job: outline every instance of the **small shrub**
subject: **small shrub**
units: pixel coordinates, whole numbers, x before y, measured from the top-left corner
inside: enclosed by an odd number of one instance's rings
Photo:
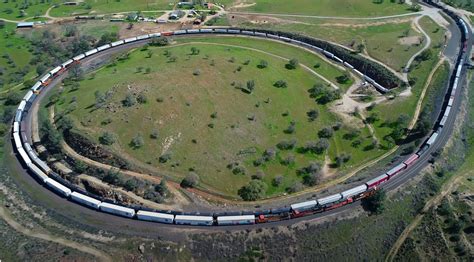
[[[181,181],[180,185],[185,188],[192,188],[197,186],[199,182],[199,177],[196,173],[192,172],[191,172]]]

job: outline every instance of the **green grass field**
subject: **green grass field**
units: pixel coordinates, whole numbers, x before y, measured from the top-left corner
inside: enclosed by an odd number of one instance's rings
[[[36,75],[35,67],[28,65],[32,55],[28,48],[32,47],[28,41],[15,33],[15,25],[11,23],[6,23],[4,28],[0,32],[0,80],[0,89],[2,86],[6,88],[17,85],[26,79],[30,79]],[[25,72],[23,77],[23,73],[19,74],[19,72]]]
[[[295,150],[277,150],[275,158],[258,167],[253,166],[253,161],[261,157],[264,151],[275,147],[279,142],[295,139],[299,148],[309,141],[317,141],[319,129],[333,125],[339,120],[336,116],[310,98],[307,90],[317,83],[323,83],[320,79],[302,67],[293,70],[285,69],[286,60],[272,55],[247,49],[246,44],[253,48],[270,47],[278,43],[250,39],[212,38],[190,38],[177,41],[180,45],[161,48],[151,48],[147,51],[133,51],[128,60],[101,69],[81,82],[79,91],[64,91],[56,108],[60,113],[75,104],[70,114],[76,122],[76,126],[88,136],[96,140],[106,131],[116,134],[117,142],[110,147],[118,153],[173,173],[178,180],[192,170],[200,175],[202,185],[230,195],[235,195],[238,189],[249,181],[259,170],[265,173],[263,180],[269,185],[267,195],[278,194],[303,177],[296,175],[297,169],[307,166],[311,161],[324,162],[325,154],[300,153]],[[362,145],[357,148],[351,146],[352,141],[341,139],[349,130],[345,124],[329,141],[330,145],[327,153],[332,162],[336,156],[344,152],[353,156],[341,169],[349,169],[381,154],[386,151],[376,149],[368,151],[362,149],[371,142],[368,130],[362,127],[360,137]],[[127,94],[147,96],[147,102],[129,107],[121,106]],[[295,57],[306,51],[288,46],[277,49],[263,49],[276,54],[282,52]],[[107,106],[96,110],[94,104],[96,91],[109,94]],[[245,86],[248,80],[255,80],[255,91],[248,95],[235,87],[241,85]],[[226,165],[238,162],[246,169],[245,175],[233,173]],[[134,150],[129,144],[136,135],[142,136],[145,145]],[[332,66],[320,67],[323,75],[335,75],[340,74]],[[309,121],[306,113],[312,109],[317,109],[320,116],[314,121]],[[293,154],[296,162],[288,166],[281,165],[279,161]],[[283,133],[291,121],[295,121],[296,131],[292,134]],[[271,186],[272,179],[278,175],[284,176],[280,186]],[[316,55],[306,53],[306,60],[302,59],[301,63],[318,61]],[[287,80],[288,88],[277,88],[272,85],[279,80]],[[165,163],[160,163],[159,157],[170,153],[171,159]],[[268,61],[268,68],[261,69],[257,67],[260,60]],[[176,57],[176,62],[172,62],[164,55],[165,51],[171,52],[171,57]],[[200,50],[199,55],[190,55],[192,46]],[[154,130],[158,131],[158,138],[153,140],[150,136]],[[287,110],[289,116],[282,116]],[[230,45],[239,43],[241,47]],[[147,58],[150,51],[153,57]]]
[[[295,0],[291,1],[285,0],[247,0],[242,2],[250,5],[245,8],[235,8],[234,10],[242,11],[268,13],[293,14],[316,15],[324,16],[357,17],[368,17],[394,15],[411,12],[408,5],[404,4],[393,3],[390,1],[379,1],[382,3],[374,3],[374,1],[364,0],[353,0],[349,1],[343,0],[321,0],[317,1],[307,0]]]

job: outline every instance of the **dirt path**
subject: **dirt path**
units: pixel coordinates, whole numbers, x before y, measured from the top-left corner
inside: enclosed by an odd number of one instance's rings
[[[415,126],[421,112],[421,109],[423,101],[429,86],[430,86],[433,77],[438,68],[443,64],[446,59],[445,57],[442,57],[438,62],[434,68],[432,70],[425,84],[419,99],[417,103],[416,110],[415,110],[413,118],[408,127],[409,130],[412,130]]]
[[[96,257],[102,261],[113,261],[112,257],[111,257],[104,252],[88,246],[83,245],[80,243],[46,233],[35,232],[34,230],[29,229],[18,223],[16,218],[14,218],[8,210],[4,207],[0,205],[0,217],[11,227],[15,230],[27,236],[44,240],[52,242],[68,247],[78,250],[82,252],[90,254]]]
[[[439,204],[444,197],[455,189],[458,185],[461,180],[467,176],[474,174],[474,172],[470,171],[458,176],[453,176],[454,179],[451,179],[451,181],[445,184],[442,189],[441,192],[427,202],[422,210],[414,219],[405,229],[401,234],[390,250],[385,260],[390,262],[394,260],[400,248],[403,244],[408,236],[413,232],[420,223],[424,217],[427,211],[428,211],[433,207]]]
[[[423,29],[419,24],[419,20],[425,16],[418,16],[413,22],[413,24],[415,28],[416,29],[424,35],[426,41],[424,47],[421,49],[410,58],[405,67],[405,69],[410,68],[411,65],[417,56],[430,47],[432,41],[430,37]],[[408,74],[406,70],[404,70],[403,75],[404,80],[407,81],[408,81]]]

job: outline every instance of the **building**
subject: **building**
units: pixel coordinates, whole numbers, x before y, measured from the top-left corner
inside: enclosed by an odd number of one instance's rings
[[[34,26],[34,22],[20,22],[17,24],[17,28],[33,28]]]
[[[175,10],[170,13],[168,18],[171,20],[177,20],[184,16],[185,12],[181,10]]]

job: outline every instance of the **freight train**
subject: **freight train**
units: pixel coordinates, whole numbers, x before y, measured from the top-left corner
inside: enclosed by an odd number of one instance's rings
[[[450,88],[450,97],[440,116],[441,120],[419,150],[404,161],[382,174],[351,189],[332,195],[293,204],[289,206],[256,211],[209,213],[187,213],[175,211],[155,210],[139,207],[127,206],[93,195],[62,178],[56,173],[42,160],[38,156],[29,143],[24,130],[26,126],[23,121],[25,116],[39,93],[50,84],[52,80],[66,71],[73,63],[79,63],[84,59],[93,55],[115,47],[141,41],[145,43],[153,39],[166,36],[194,34],[227,34],[234,35],[238,34],[279,40],[297,45],[320,52],[329,58],[345,66],[369,82],[382,92],[388,91],[386,89],[348,63],[317,46],[311,45],[301,41],[273,34],[265,33],[254,30],[215,28],[213,29],[195,29],[174,31],[144,35],[125,39],[101,46],[71,58],[42,77],[25,96],[18,107],[13,124],[12,132],[14,146],[21,160],[35,179],[60,195],[72,201],[92,209],[128,218],[168,224],[206,226],[246,225],[284,220],[305,216],[337,208],[346,205],[373,194],[380,185],[392,179],[418,161],[436,141],[451,112],[451,108],[456,97],[456,90],[460,83],[463,67],[465,48],[460,52],[458,63],[453,73],[454,79]],[[463,48],[469,39],[469,31],[466,24],[462,19],[455,19],[463,34],[462,44]]]

